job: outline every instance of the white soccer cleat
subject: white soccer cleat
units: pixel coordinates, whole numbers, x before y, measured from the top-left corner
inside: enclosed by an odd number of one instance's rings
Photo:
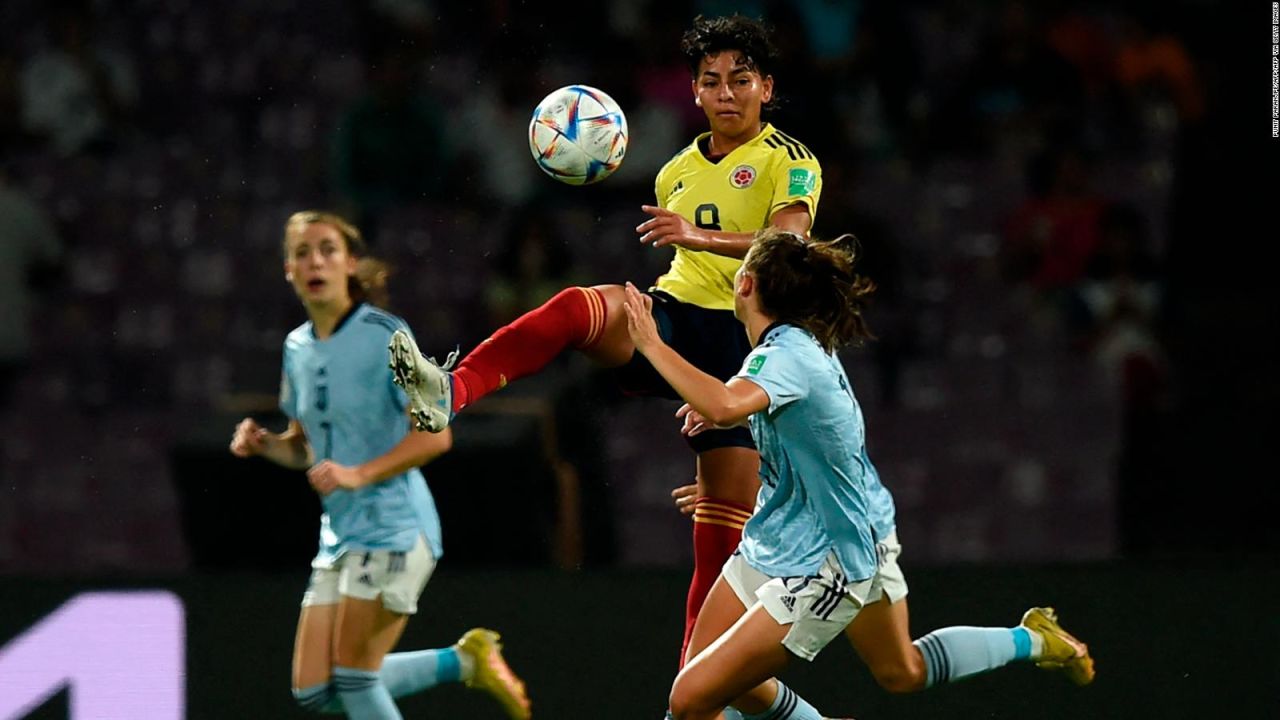
[[[410,402],[410,413],[417,430],[438,433],[448,426],[452,418],[452,386],[448,370],[457,358],[457,352],[450,353],[443,367],[423,355],[409,333],[397,329],[393,334],[388,347],[390,359],[389,366],[392,371],[394,382],[406,391]]]

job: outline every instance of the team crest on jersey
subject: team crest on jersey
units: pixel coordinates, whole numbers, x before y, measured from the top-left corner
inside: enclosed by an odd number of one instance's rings
[[[744,164],[735,167],[730,176],[731,183],[735,188],[742,189],[746,188],[752,185],[757,175],[755,168],[749,165]]]

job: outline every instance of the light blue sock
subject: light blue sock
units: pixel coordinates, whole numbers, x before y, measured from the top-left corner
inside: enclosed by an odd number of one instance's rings
[[[988,628],[956,626],[936,630],[914,641],[924,656],[927,672],[926,688],[956,680],[1003,666],[1015,660],[1029,658],[1031,650],[1031,640],[1026,628]]]
[[[393,699],[417,693],[441,683],[458,682],[462,680],[462,666],[455,647],[441,649],[396,653],[386,655],[379,676]],[[303,708],[315,713],[328,714],[341,714],[345,709],[341,699],[329,683],[301,690],[294,690],[295,697]]]
[[[810,704],[778,680],[778,691],[774,701],[770,708],[763,713],[756,715],[740,714],[745,720],[822,720],[821,714]]]
[[[378,672],[342,667],[334,667],[332,676],[334,685],[351,720],[402,720],[402,717],[385,685],[380,681]]]
[[[305,688],[293,690],[293,694],[297,702],[303,709],[313,713],[341,713],[345,709],[330,682]]]
[[[395,653],[385,656],[380,673],[380,678],[392,697],[398,698],[417,693],[440,684],[458,682],[462,680],[462,668],[456,647],[449,648]]]

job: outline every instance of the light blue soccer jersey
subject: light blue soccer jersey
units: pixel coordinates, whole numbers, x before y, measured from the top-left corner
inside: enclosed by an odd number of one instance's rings
[[[302,423],[317,462],[328,458],[342,465],[358,465],[388,452],[410,432],[406,395],[393,381],[386,348],[395,329],[409,330],[404,320],[363,303],[345,318],[330,338],[318,340],[309,321],[292,331],[285,340],[280,406],[285,415]],[[441,530],[435,504],[419,469],[412,470],[356,490],[338,489],[322,498],[323,510],[318,553],[312,565],[327,568],[346,551],[384,549],[409,552],[422,534],[437,559],[442,555]]]
[[[769,398],[768,408],[749,417],[750,428],[761,457],[760,486],[755,513],[745,525],[740,548],[745,560],[757,570],[772,577],[796,577],[816,574],[827,556],[834,551],[844,573],[853,581],[871,578],[877,567],[876,543],[895,531],[894,503],[866,454],[864,418],[844,369],[834,354],[827,353],[809,332],[790,324],[777,324],[766,330],[760,343],[750,352],[737,376],[764,388]]]

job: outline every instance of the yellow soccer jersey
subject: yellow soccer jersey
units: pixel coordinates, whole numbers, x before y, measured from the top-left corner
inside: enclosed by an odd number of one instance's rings
[[[775,211],[796,203],[803,203],[814,218],[822,186],[820,165],[814,155],[803,145],[765,123],[760,134],[714,163],[706,159],[698,145],[709,133],[702,134],[688,147],[671,159],[657,175],[655,186],[658,205],[675,212],[701,228],[731,232],[753,232],[768,226]],[[677,247],[670,269],[658,279],[655,287],[684,302],[710,309],[733,310],[733,278],[741,264],[741,260],[712,253]]]

